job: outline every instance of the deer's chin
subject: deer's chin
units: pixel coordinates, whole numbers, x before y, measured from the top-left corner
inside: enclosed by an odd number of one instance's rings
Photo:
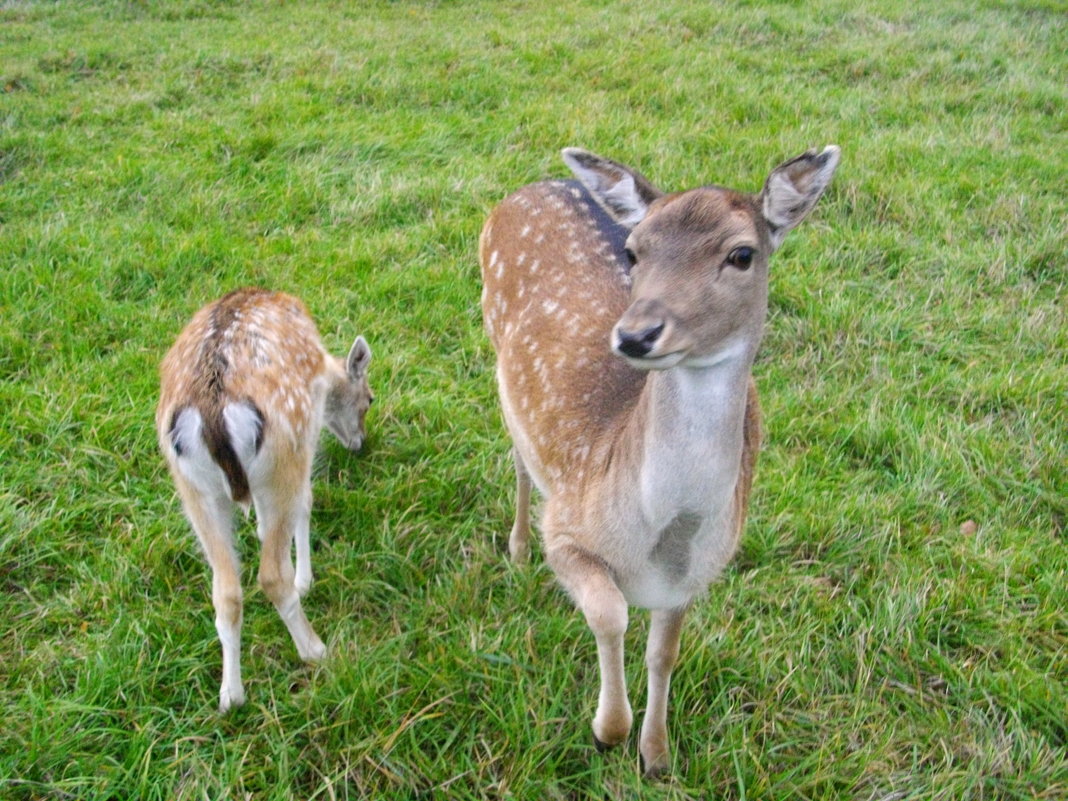
[[[365,439],[364,435],[359,433],[351,434],[342,430],[337,429],[331,426],[330,429],[338,441],[347,449],[352,452],[359,452],[363,445]]]
[[[651,355],[643,357],[634,357],[615,351],[618,355],[634,368],[648,371],[669,369],[681,363],[686,357],[686,351],[677,351],[660,355]]]
[[[717,367],[724,364],[752,358],[752,352],[744,339],[732,339],[723,344],[720,348],[706,354],[688,354],[684,366],[696,369]]]

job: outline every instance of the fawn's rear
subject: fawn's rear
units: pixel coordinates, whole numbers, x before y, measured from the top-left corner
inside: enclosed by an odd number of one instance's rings
[[[647,649],[648,699],[638,747],[647,773],[656,774],[668,768],[667,699],[684,613],[733,555],[743,524],[760,438],[760,414],[751,368],[762,336],[767,307],[768,257],[815,205],[838,166],[839,150],[833,146],[786,161],[770,174],[761,193],[750,195],[712,186],[666,195],[629,167],[574,148],[563,153],[579,182],[548,181],[524,187],[498,205],[487,220],[480,241],[485,327],[497,354],[497,377],[504,419],[513,441],[517,478],[517,512],[509,543],[513,559],[524,560],[529,552],[529,507],[532,484],[545,496],[541,525],[546,560],[584,615],[597,640],[601,684],[593,728],[597,743],[610,746],[625,740],[633,720],[624,678],[623,641],[630,605],[652,609]]]
[[[358,336],[345,360],[325,352],[315,326],[302,302],[291,296],[258,289],[240,289],[201,309],[179,336],[161,364],[161,395],[155,418],[159,441],[188,517],[202,545],[213,572],[212,595],[223,656],[220,711],[245,702],[240,665],[240,633],[243,611],[239,561],[233,541],[233,506],[255,507],[261,550],[259,582],[287,626],[302,660],[318,661],[327,649],[307,620],[299,599],[311,586],[309,519],[312,501],[310,477],[314,453],[324,422],[350,450],[359,450],[364,440],[364,419],[372,398],[365,374],[372,354],[364,338]],[[296,571],[290,555],[296,539]]]

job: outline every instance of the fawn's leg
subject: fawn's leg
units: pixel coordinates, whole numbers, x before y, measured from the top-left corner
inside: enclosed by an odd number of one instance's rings
[[[293,465],[293,469],[276,469],[271,475],[271,485],[254,489],[253,494],[262,546],[259,573],[259,582],[265,593],[274,605],[290,633],[300,656],[306,661],[318,661],[325,656],[326,649],[306,618],[295,583],[295,574],[291,556],[294,535],[300,525],[307,525],[308,509],[303,501],[310,495],[310,462],[303,471],[300,464]]]
[[[306,491],[300,501],[301,511],[296,515],[297,519],[295,535],[296,551],[296,570],[295,585],[299,595],[303,597],[309,590],[312,584],[313,578],[311,566],[310,539],[310,516],[312,503],[311,486],[309,481],[306,487]]]
[[[212,571],[212,598],[216,616],[216,627],[222,648],[222,674],[219,709],[223,712],[246,702],[242,684],[240,658],[243,605],[239,561],[234,549],[232,533],[232,502],[227,495],[201,493],[179,476],[176,481],[185,511],[200,541]]]

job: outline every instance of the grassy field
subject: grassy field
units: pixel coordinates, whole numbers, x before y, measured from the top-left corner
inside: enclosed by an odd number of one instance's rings
[[[1068,796],[1068,318],[1068,8],[1060,0],[736,2],[573,0],[565,5],[511,2],[68,2],[5,0],[0,6],[0,606],[0,799],[652,798],[657,799],[1062,799]],[[822,204],[773,259],[769,328],[756,369],[768,435],[741,555],[688,620],[672,701],[673,777],[653,784],[639,778],[634,743],[599,756],[589,734],[597,677],[594,640],[536,552],[530,567],[516,570],[504,558],[513,480],[478,303],[477,236],[488,209],[520,184],[565,173],[558,149],[576,144],[632,164],[668,190],[712,182],[755,191],[778,161],[832,141],[843,148],[842,166]],[[363,332],[375,350],[368,448],[354,457],[326,437],[316,473],[313,543],[317,582],[304,605],[332,655],[318,668],[302,666],[284,627],[246,569],[245,673],[249,704],[224,718],[216,714],[220,661],[205,565],[176,500],[151,429],[160,356],[202,303],[247,283],[300,294],[338,352]],[[645,615],[633,615],[627,668],[636,711],[643,707]],[[249,524],[239,533],[248,567],[254,566],[255,536]]]

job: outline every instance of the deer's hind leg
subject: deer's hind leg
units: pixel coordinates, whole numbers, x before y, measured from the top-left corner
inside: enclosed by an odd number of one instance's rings
[[[222,673],[219,708],[223,713],[245,702],[240,661],[243,600],[240,578],[240,566],[233,542],[233,504],[227,494],[200,492],[175,471],[176,483],[187,516],[202,546],[212,571],[212,600],[216,616],[215,623],[222,650]]]
[[[260,585],[273,604],[288,629],[301,658],[306,661],[318,661],[325,656],[326,648],[311,626],[302,607],[292,559],[293,540],[302,527],[308,525],[311,501],[310,472],[310,459],[291,456],[269,473],[269,483],[253,485],[252,491],[261,542],[261,559],[258,577]]]

